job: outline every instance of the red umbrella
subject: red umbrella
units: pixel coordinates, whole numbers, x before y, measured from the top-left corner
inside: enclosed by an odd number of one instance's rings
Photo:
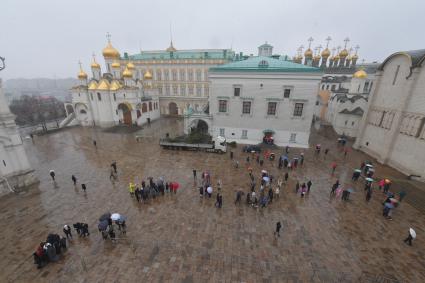
[[[177,190],[179,187],[179,183],[175,182],[173,182],[171,183],[173,190]]]

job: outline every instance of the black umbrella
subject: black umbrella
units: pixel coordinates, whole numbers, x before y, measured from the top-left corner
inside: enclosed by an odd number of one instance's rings
[[[105,220],[108,221],[110,219],[111,215],[111,213],[109,212],[105,213],[99,218],[99,222],[100,220],[101,222]]]
[[[104,231],[107,229],[108,225],[108,220],[104,220],[100,222],[99,221],[98,228],[99,230]]]

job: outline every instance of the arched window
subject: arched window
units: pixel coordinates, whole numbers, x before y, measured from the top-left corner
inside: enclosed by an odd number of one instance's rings
[[[142,113],[148,112],[147,111],[147,105],[148,104],[144,103],[142,105]]]
[[[86,110],[82,109],[80,110],[80,114],[87,114]]]
[[[265,68],[263,67],[267,68],[269,64],[268,63],[266,60],[261,60],[258,65],[260,67]]]
[[[152,102],[149,102],[149,111],[152,111]]]
[[[141,115],[141,114],[140,110],[137,110],[137,117],[138,119]]]

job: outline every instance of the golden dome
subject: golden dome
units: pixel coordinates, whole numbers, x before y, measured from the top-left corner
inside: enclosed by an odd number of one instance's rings
[[[132,78],[133,76],[132,70],[131,72],[128,68],[126,68],[123,73],[123,75],[122,73],[123,77],[128,78]]]
[[[316,56],[314,56],[313,60],[318,61],[322,58],[321,57],[318,53]]]
[[[110,86],[109,82],[105,79],[102,79],[99,84],[97,90],[109,90]]]
[[[345,49],[343,49],[339,54],[340,57],[346,57],[348,55],[348,51]]]
[[[152,79],[152,75],[149,70],[147,70],[144,75],[144,79],[148,80],[149,78],[149,80]]]
[[[340,56],[338,54],[334,56],[333,59],[334,60],[339,60],[340,58]]]
[[[110,90],[113,91],[120,89],[122,87],[120,83],[118,81],[114,80],[111,84],[110,86]]]
[[[304,54],[305,57],[308,58],[312,58],[313,54],[313,52],[310,48],[306,50]]]
[[[78,74],[78,78],[81,79],[87,79],[88,76],[87,75],[81,68],[80,71]]]
[[[120,68],[120,63],[118,61],[114,61],[111,66],[113,67],[111,68]]]
[[[326,57],[326,58],[330,56],[331,54],[330,50],[327,48],[323,50],[321,54],[322,57]]]
[[[353,75],[354,78],[358,78],[362,79],[367,78],[367,74],[363,69],[359,69],[361,70],[356,71]]]
[[[89,90],[96,90],[98,86],[96,82],[97,81],[91,81],[88,87]]]
[[[94,60],[91,64],[91,68],[100,69],[100,65]]]
[[[129,62],[126,67],[130,70],[134,70],[135,69],[135,65],[131,62]]]
[[[353,60],[357,60],[358,59],[358,55],[356,54],[354,54],[351,59]]]
[[[119,58],[120,56],[119,52],[112,46],[110,42],[108,42],[107,46],[103,49],[102,53],[105,58]]]

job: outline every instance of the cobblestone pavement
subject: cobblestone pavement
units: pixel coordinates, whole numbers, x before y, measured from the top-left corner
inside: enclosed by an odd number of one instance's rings
[[[345,160],[337,147],[333,136],[325,131],[312,135],[312,140],[330,148],[329,156],[316,158],[312,150],[307,150],[305,166],[290,173],[290,180],[279,198],[263,210],[234,204],[235,190],[241,188],[248,192],[248,179],[245,164],[246,154],[235,148],[235,158],[241,162],[241,169],[233,168],[228,155],[199,152],[167,151],[159,148],[158,137],[166,132],[175,133],[177,127],[182,127],[182,122],[164,118],[136,134],[145,136],[137,143],[133,134],[107,133],[97,129],[76,127],[34,139],[36,143],[26,142],[27,152],[41,182],[39,186],[17,195],[9,195],[0,199],[1,265],[0,282],[292,282],[425,282],[425,216],[405,201],[394,211],[392,222],[382,217],[382,194],[376,190],[370,203],[365,203],[362,180],[353,185],[355,190],[348,203],[329,197],[330,187],[337,177],[344,183],[350,184],[351,171],[367,156],[353,150]],[[33,263],[31,253],[49,232],[62,232],[63,223],[71,224],[80,221],[88,223],[91,231],[90,237],[73,239],[63,259],[38,271]],[[176,195],[168,194],[146,204],[139,204],[129,196],[126,184],[134,179],[161,175],[182,185]],[[222,210],[214,207],[215,199],[201,199],[193,183],[192,168],[210,171],[214,182],[222,179],[224,204]],[[127,216],[128,232],[115,243],[103,240],[97,230],[97,219],[106,211],[122,213]],[[306,181],[310,177],[313,183],[311,193],[303,199],[294,192],[294,180]],[[112,185],[109,179],[109,165],[113,159],[118,161],[119,181]],[[401,174],[389,168],[377,165],[377,175],[403,179]],[[403,243],[409,227],[414,227],[419,235],[411,247]],[[71,173],[88,186],[86,194],[71,184]],[[263,166],[272,172],[276,179],[284,173],[268,162]],[[283,224],[280,238],[275,239],[273,233],[277,220]],[[330,163],[335,160],[339,163],[334,177],[330,175]],[[51,181],[48,173],[50,169],[56,170],[57,184]],[[253,162],[254,173],[257,177],[261,167]],[[98,149],[93,148],[92,138],[97,139]],[[291,154],[300,150],[291,149]]]

